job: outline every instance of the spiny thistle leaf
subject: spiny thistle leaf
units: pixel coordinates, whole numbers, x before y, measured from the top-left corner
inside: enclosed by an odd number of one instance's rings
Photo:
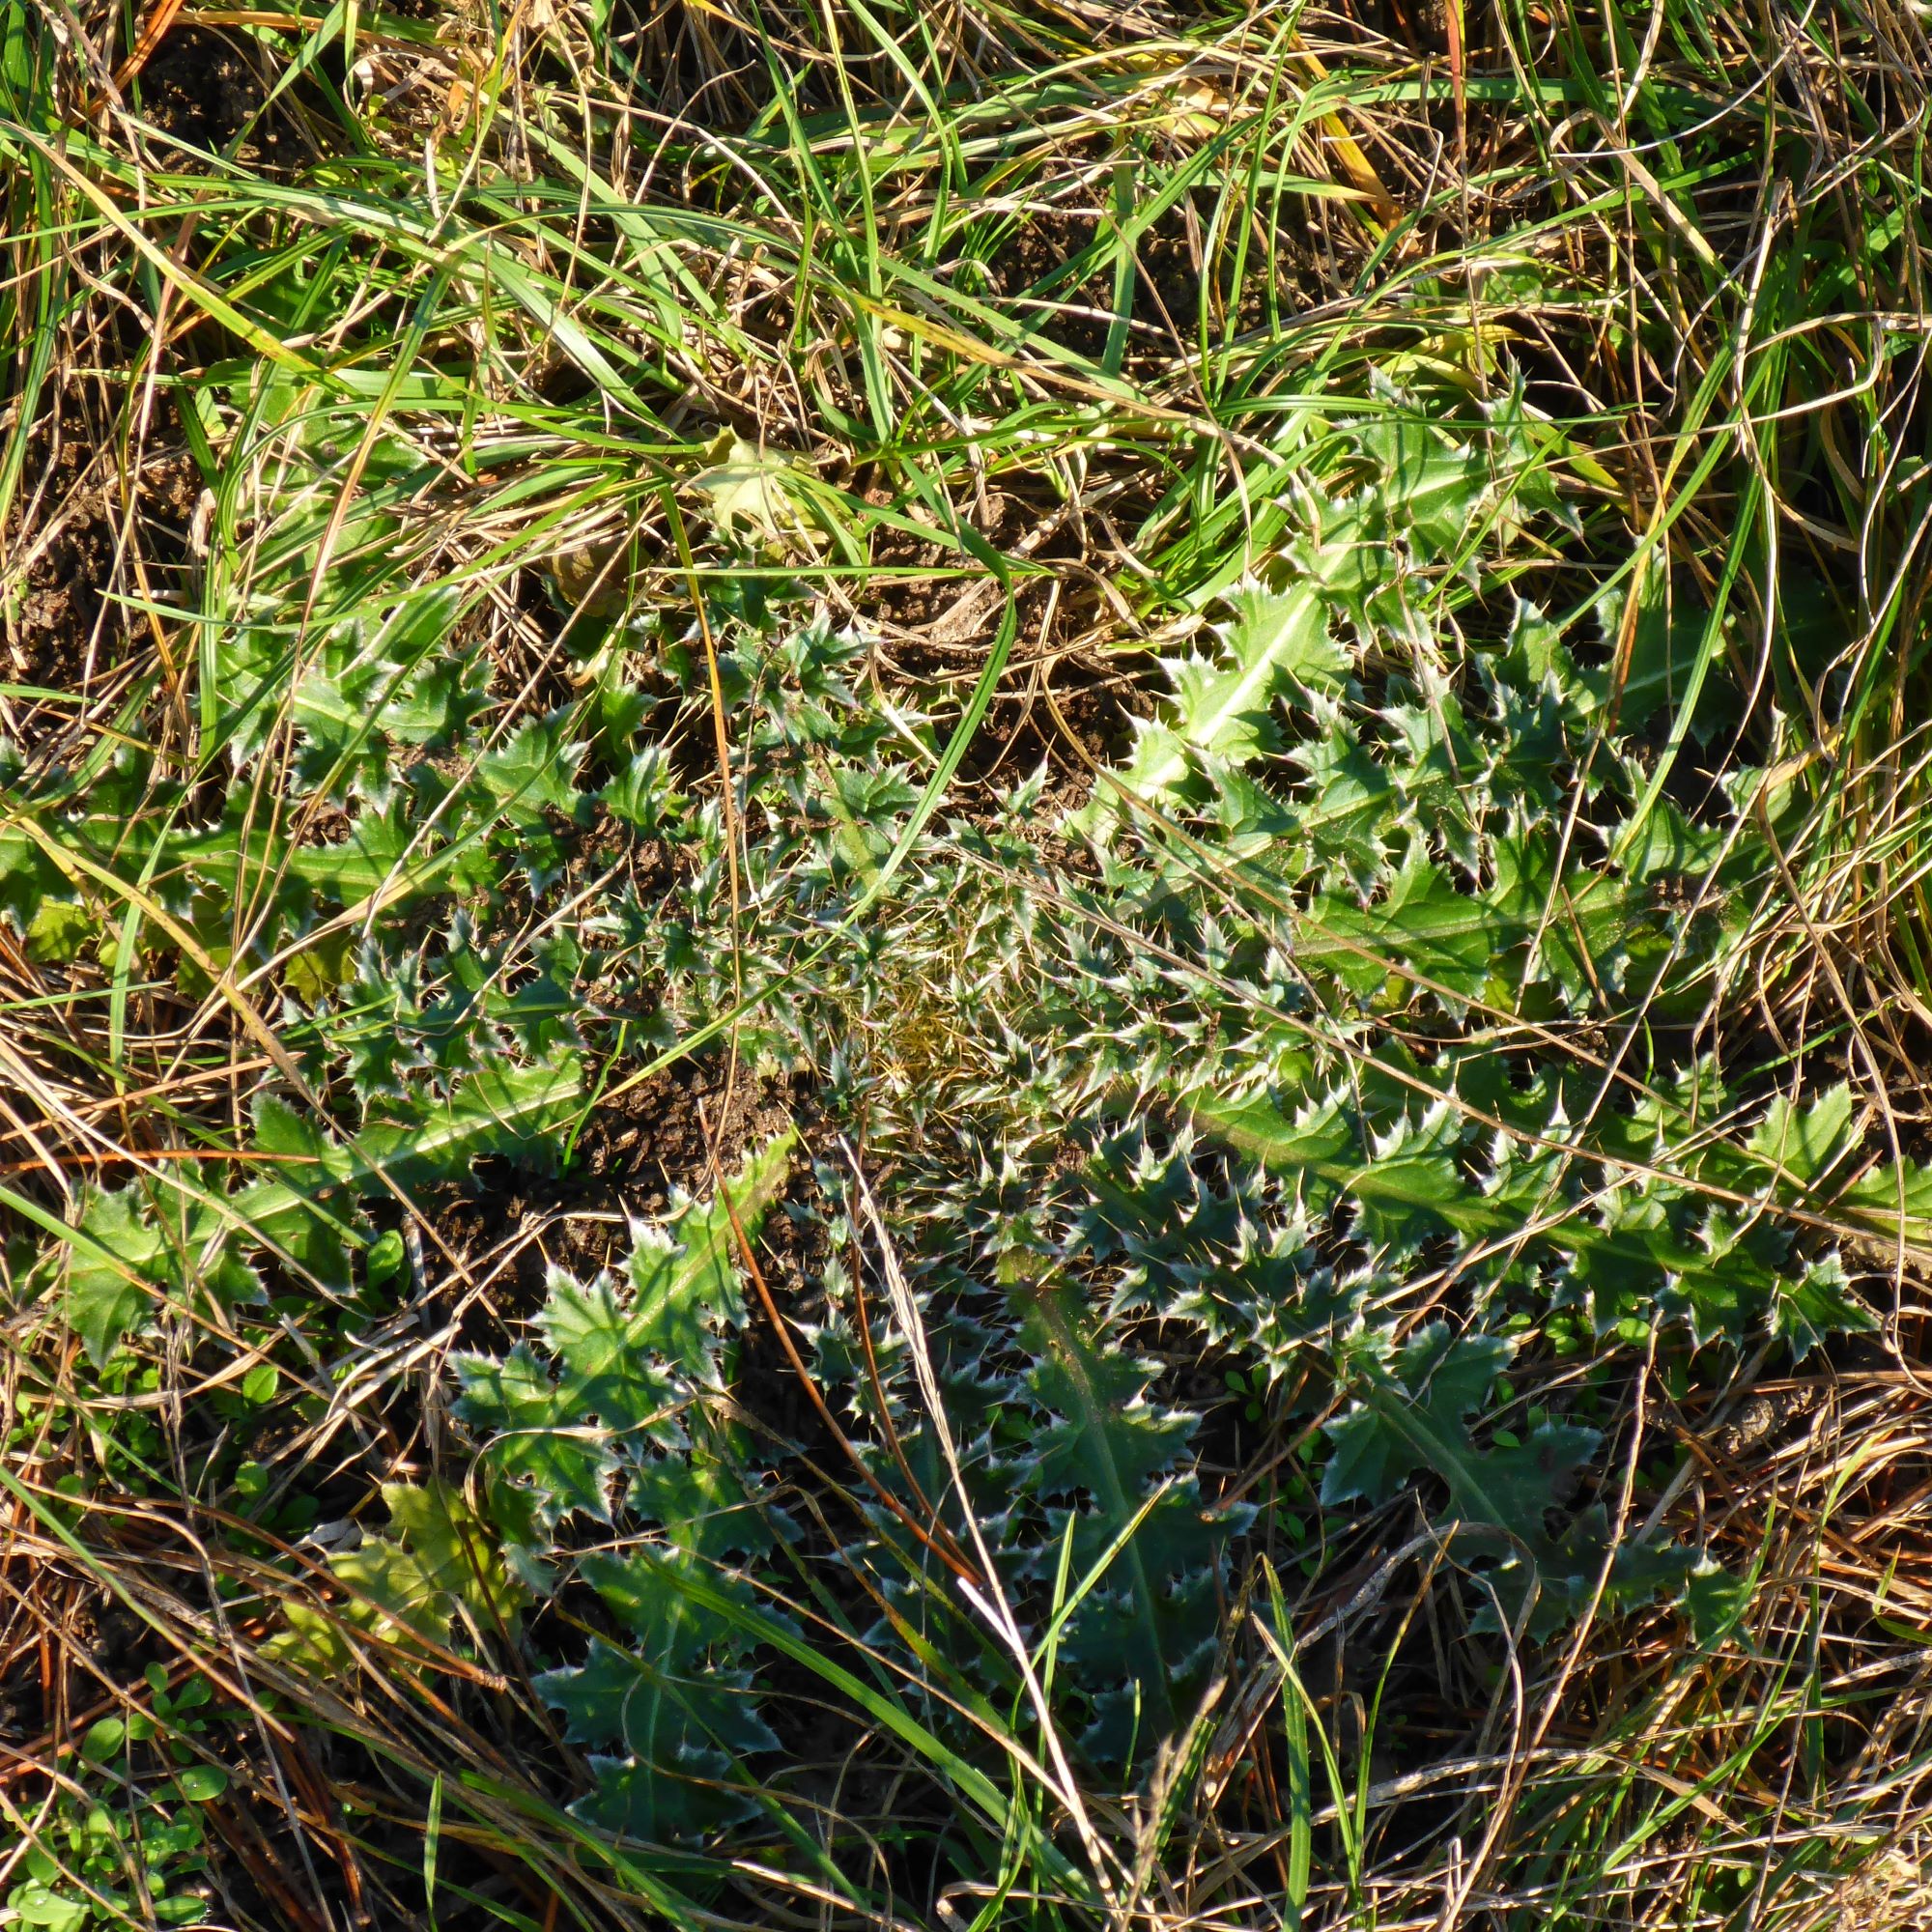
[[[1250,584],[1232,596],[1233,620],[1221,630],[1222,654],[1214,660],[1193,655],[1165,666],[1176,694],[1170,717],[1157,724],[1143,727],[1133,759],[1122,777],[1135,795],[1157,805],[1177,791],[1192,768],[1191,753],[1238,762],[1279,745],[1268,715],[1274,702],[1298,687],[1321,690],[1339,684],[1347,674],[1348,655],[1331,635],[1323,604],[1312,586],[1296,585],[1277,594]]]
[[[224,1217],[213,1203],[191,1197],[189,1177],[179,1173],[173,1179],[147,1179],[119,1190],[87,1189],[75,1232],[69,1244],[66,1318],[98,1366],[111,1359],[129,1331],[151,1325],[156,1305],[164,1302],[186,1314],[190,1291],[204,1291],[230,1307],[261,1292],[256,1273],[227,1250]]]
[[[1554,1534],[1548,1524],[1569,1506],[1571,1492],[1596,1453],[1598,1432],[1556,1420],[1541,1420],[1523,1440],[1477,1444],[1467,1419],[1487,1406],[1491,1386],[1515,1352],[1508,1341],[1492,1336],[1454,1337],[1444,1323],[1429,1323],[1385,1367],[1368,1350],[1351,1353],[1347,1368],[1357,1404],[1327,1430],[1334,1450],[1322,1486],[1323,1502],[1387,1499],[1406,1479],[1423,1470],[1445,1484],[1461,1546],[1474,1553],[1501,1556],[1492,1577],[1503,1609],[1498,1622],[1512,1621],[1525,1592],[1530,1593],[1529,1629],[1545,1635],[1575,1615],[1603,1575],[1609,1605],[1631,1602],[1684,1581],[1693,1561],[1690,1552],[1632,1543],[1613,1548],[1602,1508],[1586,1510]]]
[[[727,1631],[693,1607],[675,1578],[692,1568],[712,1572],[721,1588],[743,1590],[720,1566],[771,1547],[771,1519],[738,1478],[726,1432],[698,1407],[729,1382],[729,1341],[745,1311],[733,1262],[739,1227],[752,1238],[787,1176],[795,1141],[788,1131],[750,1156],[723,1198],[686,1208],[668,1228],[638,1226],[623,1286],[606,1272],[584,1285],[554,1269],[538,1327],[542,1350],[524,1342],[503,1358],[466,1354],[454,1363],[461,1390],[455,1412],[476,1432],[493,1519],[509,1539],[516,1574],[539,1582],[558,1556],[555,1531],[572,1511],[610,1522],[619,1511],[656,1525],[651,1540],[623,1555],[587,1558],[579,1570],[632,1635],[623,1648],[598,1638],[583,1663],[547,1672],[539,1686],[564,1715],[572,1741],[611,1748],[592,1757],[598,1786],[582,1811],[611,1829],[657,1840],[689,1834],[740,1813],[744,1804],[723,1782],[737,1754],[774,1747],[749,1673]]]
[[[349,1142],[270,1095],[255,1110],[257,1148],[273,1158],[265,1175],[224,1197],[195,1188],[190,1168],[116,1192],[87,1190],[68,1264],[69,1318],[98,1362],[107,1360],[130,1334],[146,1329],[155,1298],[178,1300],[191,1289],[205,1290],[228,1306],[254,1295],[260,1284],[241,1251],[267,1248],[327,1286],[347,1286],[349,1247],[362,1242],[346,1218],[352,1204],[389,1183],[406,1190],[468,1173],[471,1161],[495,1154],[529,1159],[543,1153],[578,1095],[581,1074],[574,1057],[559,1055],[544,1065],[497,1067],[470,1076],[444,1098],[429,1097],[368,1125]]]
[[[365,1538],[356,1548],[331,1556],[329,1572],[345,1592],[330,1615],[296,1602],[287,1606],[289,1628],[263,1646],[269,1657],[313,1675],[333,1675],[353,1667],[353,1644],[358,1633],[388,1646],[406,1634],[440,1648],[459,1617],[482,1634],[512,1629],[528,1593],[502,1561],[492,1537],[461,1495],[442,1485],[388,1484],[383,1490],[394,1536]]]

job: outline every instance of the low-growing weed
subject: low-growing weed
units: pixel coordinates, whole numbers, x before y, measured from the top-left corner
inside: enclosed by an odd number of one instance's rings
[[[1909,1922],[1921,1770],[1916,1283],[1932,1244],[1932,1172],[1919,1130],[1918,629],[1921,35],[1845,0],[1823,14],[928,5],[152,14],[130,31],[0,0],[11,414],[0,429],[0,1124],[8,1437],[0,1678],[13,1911],[24,1923],[460,1924],[1277,1925]]]

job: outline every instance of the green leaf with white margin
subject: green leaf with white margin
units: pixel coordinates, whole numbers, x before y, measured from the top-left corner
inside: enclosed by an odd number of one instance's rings
[[[540,821],[546,810],[572,816],[581,801],[573,781],[588,746],[566,738],[573,720],[562,711],[525,724],[501,745],[484,755],[477,763],[476,780],[497,816],[514,827],[527,827]]]
[[[1333,635],[1321,598],[1315,587],[1304,581],[1278,592],[1252,583],[1231,594],[1232,621],[1218,630],[1223,650],[1212,659],[1198,654],[1164,664],[1176,695],[1166,719],[1143,728],[1131,762],[1121,778],[1136,796],[1158,805],[1176,794],[1202,754],[1236,764],[1281,748],[1270,715],[1272,705],[1297,688],[1316,691],[1339,689],[1349,670],[1348,652]],[[1117,815],[1118,802],[1103,778],[1081,828],[1096,835]]]
[[[610,1488],[618,1467],[609,1430],[585,1418],[527,1343],[520,1343],[502,1359],[466,1355],[454,1364],[463,1391],[457,1413],[497,1431],[483,1463],[490,1515],[510,1540],[521,1548],[536,1551],[565,1516],[575,1512],[607,1523],[611,1519]]]
[[[522,1344],[505,1358],[465,1353],[452,1363],[461,1387],[456,1415],[485,1436],[481,1456],[500,1525],[521,1543],[533,1546],[570,1511],[608,1519],[608,1481],[621,1466],[639,1472],[647,1456],[685,1444],[677,1413],[687,1397],[722,1387],[724,1337],[743,1323],[743,1298],[732,1263],[736,1237],[724,1206],[716,1199],[688,1208],[669,1229],[639,1225],[622,1285],[606,1271],[582,1284],[559,1268],[550,1274],[548,1298],[536,1323],[544,1348]],[[788,1130],[750,1156],[729,1185],[730,1201],[748,1236],[754,1234],[788,1172],[795,1136]]]
[[[1735,1577],[1705,1557],[1692,1568],[1686,1585],[1684,1608],[1690,1619],[1694,1642],[1707,1651],[1719,1647],[1736,1631],[1752,1600],[1756,1576]]]
[[[1796,1180],[1806,1191],[1826,1185],[1832,1173],[1857,1147],[1859,1139],[1853,1096],[1847,1084],[1839,1083],[1804,1105],[1796,1105],[1782,1094],[1774,1099],[1747,1144],[1750,1151]]]
[[[1084,1747],[1101,1762],[1126,1763],[1144,1727],[1163,1734],[1197,1693],[1213,1646],[1227,1541],[1247,1515],[1206,1506],[1194,1474],[1177,1470],[1197,1426],[1194,1415],[1148,1403],[1157,1368],[1091,1329],[1076,1296],[1061,1285],[1015,1289],[1035,1364],[1023,1379],[1042,1418],[1010,1461],[1013,1483],[1045,1502],[1049,1534],[1037,1560],[1043,1576],[1064,1546],[1077,1574],[1094,1574],[1094,1583],[1058,1640],[1058,1651],[1089,1687],[1094,1720],[1082,1735]]]
[[[1426,1325],[1402,1350],[1392,1372],[1358,1356],[1355,1380],[1361,1399],[1350,1411],[1325,1428],[1333,1450],[1321,1487],[1322,1502],[1330,1505],[1360,1498],[1376,1504],[1387,1499],[1414,1470],[1456,1461],[1443,1447],[1464,1435],[1464,1419],[1485,1406],[1490,1389],[1515,1353],[1512,1342],[1492,1335],[1455,1339],[1443,1323]]]
[[[1780,1282],[1773,1293],[1771,1323],[1774,1333],[1791,1348],[1795,1357],[1801,1361],[1830,1334],[1868,1332],[1877,1326],[1877,1318],[1858,1297],[1849,1281],[1842,1262],[1835,1254],[1810,1264],[1797,1282]]]
[[[691,1206],[667,1228],[639,1226],[623,1282],[603,1271],[585,1285],[554,1270],[537,1328],[543,1348],[523,1344],[506,1358],[459,1357],[457,1416],[485,1437],[478,1459],[495,1520],[513,1541],[511,1559],[521,1576],[539,1579],[557,1553],[554,1528],[572,1511],[610,1520],[611,1481],[628,1471],[627,1511],[659,1526],[645,1541],[628,1537],[625,1555],[589,1557],[579,1570],[631,1634],[630,1644],[594,1640],[583,1663],[547,1672],[538,1687],[564,1715],[570,1739],[592,1747],[597,1789],[580,1807],[592,1820],[634,1835],[659,1839],[691,1835],[744,1810],[727,1778],[738,1754],[774,1747],[740,1642],[691,1605],[679,1582],[703,1577],[750,1603],[742,1584],[719,1568],[732,1555],[756,1555],[771,1547],[772,1525],[702,1413],[701,1399],[727,1382],[729,1336],[743,1324],[744,1303],[733,1262],[738,1224],[750,1237],[782,1186],[796,1142],[789,1130],[749,1156],[723,1199]]]
[[[722,1564],[731,1556],[757,1557],[771,1548],[769,1517],[753,1505],[739,1478],[718,1459],[696,1455],[661,1457],[644,1469],[632,1496],[638,1511],[663,1524],[660,1538],[618,1555],[586,1557],[580,1571],[633,1639],[623,1647],[593,1640],[584,1667],[547,1672],[537,1687],[564,1716],[573,1741],[620,1747],[625,1756],[592,1755],[598,1789],[582,1808],[600,1824],[646,1838],[681,1837],[749,1812],[751,1807],[724,1780],[741,1754],[777,1749],[779,1742],[760,1715],[757,1681],[743,1660],[748,1646],[721,1638],[720,1624],[677,1587],[684,1580],[707,1581],[749,1609],[757,1601],[748,1586]]]

